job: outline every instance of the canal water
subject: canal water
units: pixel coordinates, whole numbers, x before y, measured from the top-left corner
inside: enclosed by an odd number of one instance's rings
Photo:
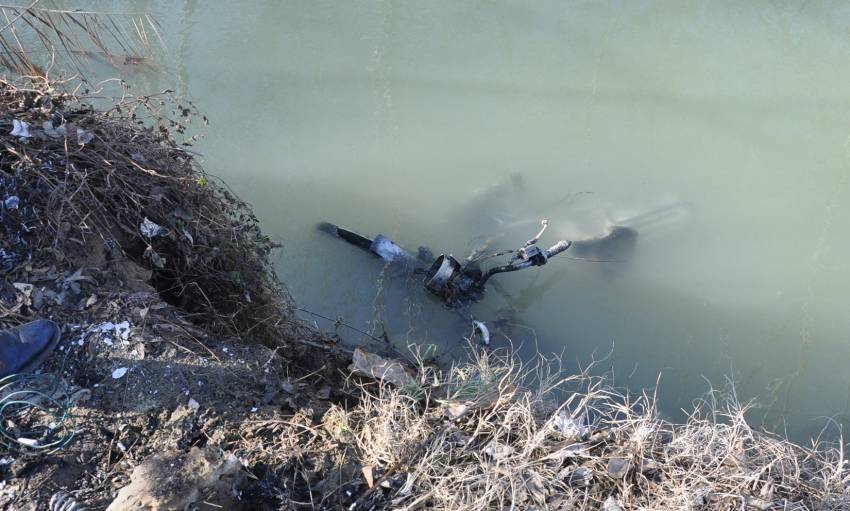
[[[850,411],[850,269],[850,5],[835,2],[699,1],[512,2],[279,1],[221,2],[139,0],[116,8],[151,12],[161,23],[166,49],[157,70],[120,70],[140,90],[169,87],[192,99],[211,121],[198,148],[207,171],[219,176],[255,207],[265,230],[283,244],[276,268],[301,307],[390,341],[396,346],[435,344],[441,352],[456,353],[473,326],[428,298],[415,281],[314,228],[325,219],[370,235],[383,234],[414,250],[420,245],[461,256],[487,236],[499,235],[498,247],[516,247],[535,234],[540,218],[551,222],[541,243],[604,233],[607,226],[633,218],[641,235],[631,262],[578,260],[566,254],[545,266],[498,277],[473,314],[491,326],[494,347],[515,346],[528,358],[535,352],[559,354],[570,371],[597,361],[596,371],[610,372],[615,384],[636,390],[657,388],[662,411],[676,418],[709,390],[734,382],[739,400],[759,403],[750,414],[753,423],[806,440],[832,421],[847,424]],[[381,348],[355,329],[336,327],[345,342]],[[335,323],[304,313],[321,328],[334,332]]]

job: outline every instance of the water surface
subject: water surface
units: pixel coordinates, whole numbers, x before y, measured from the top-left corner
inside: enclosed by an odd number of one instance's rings
[[[380,336],[384,331],[395,345],[435,343],[446,351],[471,332],[471,326],[432,302],[410,282],[369,257],[314,230],[316,222],[326,219],[371,234],[383,233],[414,249],[420,244],[462,256],[474,239],[502,221],[550,219],[552,227],[543,242],[601,232],[610,222],[667,205],[679,205],[666,221],[642,227],[637,256],[629,265],[560,259],[545,267],[498,277],[499,288],[473,310],[480,319],[511,317],[510,340],[525,351],[560,352],[571,369],[603,356],[617,383],[636,389],[660,385],[661,406],[671,416],[730,375],[742,400],[759,399],[766,426],[803,438],[819,433],[827,416],[846,423],[850,409],[850,315],[846,314],[850,274],[850,183],[850,5],[826,2],[451,2],[197,2],[133,1],[134,8],[151,11],[162,21],[167,51],[160,74],[127,76],[142,88],[174,87],[195,101],[212,122],[198,148],[209,171],[220,176],[255,206],[266,231],[284,243],[277,268],[299,305]],[[520,195],[483,199],[490,185],[508,182],[513,173],[521,173],[526,188]],[[505,243],[518,245],[535,233],[533,225],[506,232]],[[346,342],[361,342],[361,334],[340,328]],[[505,347],[509,339],[497,333],[493,345]]]

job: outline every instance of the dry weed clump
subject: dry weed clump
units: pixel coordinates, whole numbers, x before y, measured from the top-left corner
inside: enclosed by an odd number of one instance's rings
[[[635,399],[606,386],[605,380],[585,374],[560,379],[542,365],[532,371],[523,368],[512,356],[477,352],[475,361],[443,371],[423,367],[417,376],[421,386],[419,392],[373,384],[362,385],[362,401],[347,413],[336,407],[325,416],[324,433],[351,453],[344,464],[361,466],[363,474],[355,483],[339,488],[348,499],[323,495],[352,509],[403,509],[474,510],[496,509],[705,510],[827,510],[850,509],[850,472],[839,447],[825,446],[806,448],[752,429],[745,420],[745,409],[731,395],[722,406],[701,405],[684,424],[674,424],[657,416],[653,397],[642,395]]]
[[[275,244],[261,233],[250,207],[204,173],[187,147],[195,140],[187,134],[188,124],[198,115],[191,104],[178,102],[168,91],[152,96],[112,98],[100,96],[100,92],[72,90],[70,84],[31,78],[14,82],[0,80],[0,193],[4,203],[0,209],[0,267],[7,282],[26,281],[32,274],[69,266],[71,260],[88,260],[91,266],[118,265],[129,259],[150,270],[147,278],[166,300],[189,312],[191,317],[213,333],[263,339],[275,337],[280,322],[291,316],[291,301],[272,272],[268,257]]]

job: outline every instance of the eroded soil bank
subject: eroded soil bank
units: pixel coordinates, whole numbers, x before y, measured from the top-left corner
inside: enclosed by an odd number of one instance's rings
[[[484,352],[470,347],[470,361],[447,369],[423,364],[413,368],[359,351],[352,355],[293,316],[293,304],[270,268],[268,257],[275,245],[263,235],[249,207],[205,175],[183,143],[195,109],[168,96],[124,98],[103,109],[86,106],[86,97],[63,93],[47,83],[0,83],[0,190],[3,200],[0,247],[3,276],[0,316],[5,327],[45,317],[63,325],[62,343],[34,378],[5,380],[1,399],[18,390],[21,403],[3,408],[0,465],[0,507],[17,510],[76,509],[438,509],[850,509],[850,472],[838,446],[802,447],[749,428],[744,407],[730,394],[699,406],[686,424],[669,423],[655,412],[653,397],[621,391],[588,374],[564,376],[550,360],[523,366],[509,353]]]
[[[175,500],[148,503],[166,509],[204,500],[228,509],[278,509],[292,491],[286,482],[292,474],[291,450],[274,448],[280,441],[275,424],[319,420],[334,402],[346,403],[351,395],[340,383],[345,360],[335,355],[334,342],[294,319],[291,300],[267,264],[274,244],[261,234],[249,207],[208,178],[195,163],[184,133],[196,112],[167,95],[118,100],[106,109],[92,109],[84,95],[72,95],[42,82],[0,83],[0,128],[3,147],[0,162],[2,290],[0,312],[3,328],[40,318],[52,319],[63,328],[62,342],[34,379],[4,379],[4,403],[23,397],[30,403],[3,409],[4,426],[0,462],[0,506],[4,509],[46,509],[54,494],[63,491],[90,509],[105,509],[142,461],[158,455],[176,459],[196,448],[207,448],[203,455],[225,452],[236,460],[232,486],[198,493],[199,481],[175,482]],[[175,474],[148,474],[163,482]]]

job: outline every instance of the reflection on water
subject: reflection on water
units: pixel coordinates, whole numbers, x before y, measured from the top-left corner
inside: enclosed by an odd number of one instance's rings
[[[305,307],[389,338],[401,346],[409,342],[454,346],[472,327],[430,300],[416,283],[381,266],[380,262],[313,229],[323,219],[370,234],[384,233],[414,251],[421,244],[460,256],[497,229],[500,245],[517,246],[533,235],[541,217],[553,224],[541,243],[552,244],[558,237],[596,235],[623,218],[643,219],[636,258],[628,264],[589,262],[562,257],[544,267],[495,277],[488,298],[474,310],[527,351],[562,352],[577,364],[608,353],[617,383],[637,388],[655,385],[659,372],[663,410],[673,415],[727,375],[734,375],[741,399],[759,398],[768,425],[801,437],[818,433],[826,415],[846,422],[850,387],[850,320],[846,314],[850,248],[850,116],[850,7],[816,2],[496,2],[263,2],[231,3],[138,1],[136,7],[153,11],[163,22],[168,49],[162,74],[129,77],[144,88],[175,87],[192,97],[212,122],[200,149],[207,167],[255,205],[267,231],[284,241],[278,268],[296,299]],[[501,196],[491,188],[522,174],[523,190]],[[669,214],[634,218],[666,206]]]

